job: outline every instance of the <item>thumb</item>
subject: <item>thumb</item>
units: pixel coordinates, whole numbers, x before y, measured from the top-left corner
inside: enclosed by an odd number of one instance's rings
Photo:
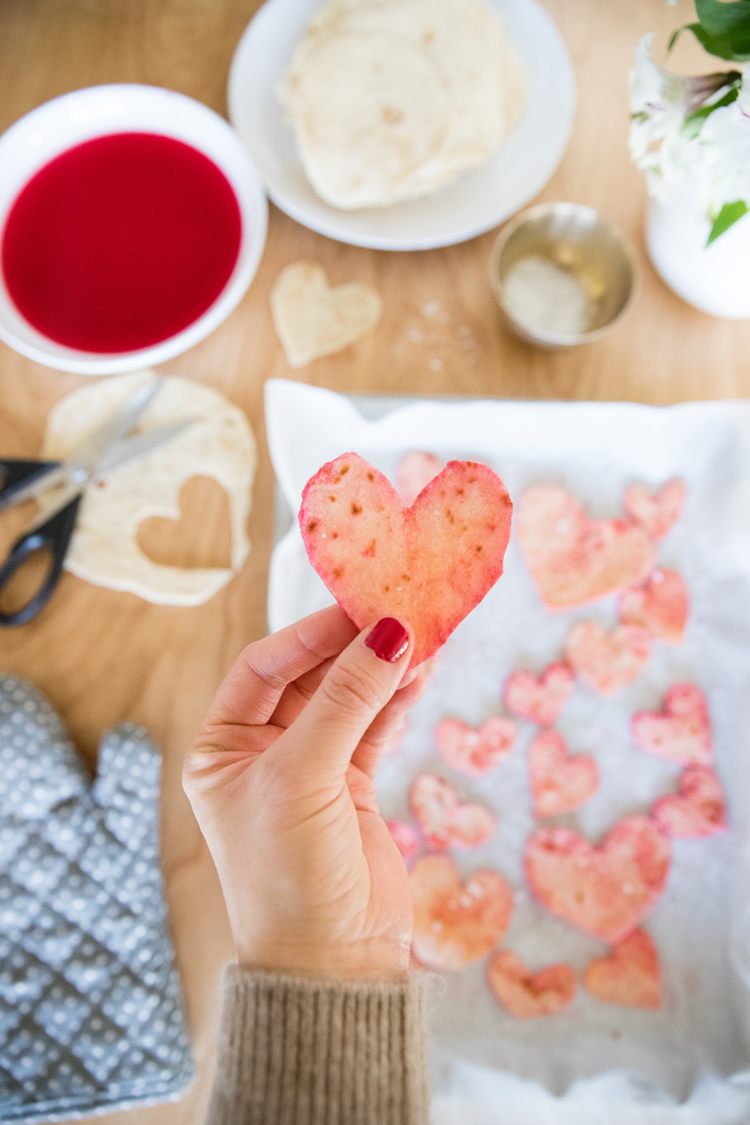
[[[331,667],[307,706],[282,738],[293,744],[285,752],[315,763],[317,769],[336,775],[344,773],[359,742],[376,716],[388,702],[399,687],[407,667],[412,641],[407,628],[395,618],[383,618],[370,629],[362,632],[341,654]]]

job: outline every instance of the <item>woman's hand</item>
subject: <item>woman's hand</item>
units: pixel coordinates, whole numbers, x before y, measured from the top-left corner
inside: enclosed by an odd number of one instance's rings
[[[411,897],[406,867],[378,811],[374,795],[374,778],[383,744],[425,690],[425,673],[407,671],[412,640],[400,622],[388,617],[360,635],[344,613],[335,605],[245,649],[220,687],[196,743],[186,759],[183,783],[215,862],[224,894],[240,965],[311,976],[352,979],[398,978],[407,972],[413,922]]]

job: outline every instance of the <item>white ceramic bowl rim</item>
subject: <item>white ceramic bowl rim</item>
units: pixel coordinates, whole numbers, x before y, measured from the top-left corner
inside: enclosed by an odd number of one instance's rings
[[[243,144],[225,120],[203,104],[175,91],[139,84],[115,84],[84,88],[51,100],[21,118],[0,137],[0,232],[16,198],[29,179],[54,157],[76,145],[96,137],[119,132],[143,132],[161,134],[187,143],[211,159],[227,178],[236,196],[242,219],[241,244],[233,272],[221,294],[203,314],[183,331],[153,346],[129,352],[103,355],[69,348],[41,334],[23,318],[12,301],[0,270],[0,338],[19,352],[47,366],[88,375],[114,374],[157,364],[187,350],[217,327],[240,301],[254,276],[264,249],[267,225],[267,204],[260,180]]]

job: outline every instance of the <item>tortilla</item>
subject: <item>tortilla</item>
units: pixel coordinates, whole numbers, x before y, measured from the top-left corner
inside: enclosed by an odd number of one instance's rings
[[[92,584],[131,593],[156,604],[183,606],[201,605],[219,591],[242,566],[251,548],[245,528],[251,505],[251,489],[257,460],[255,442],[244,413],[211,387],[176,377],[167,377],[138,424],[141,433],[188,419],[197,419],[192,426],[167,443],[106,476],[100,485],[87,489],[64,567]],[[184,568],[156,564],[144,554],[137,542],[138,526],[150,516],[180,519],[179,495],[184,482],[197,475],[210,476],[224,488],[228,496],[232,536],[231,568]],[[106,420],[138,387],[157,377],[150,369],[104,379],[78,389],[58,402],[48,415],[42,453],[44,459],[67,458],[91,432]]]
[[[380,296],[372,287],[360,282],[352,282],[333,288],[329,287],[325,270],[317,262],[302,260],[288,266],[278,275],[270,294],[273,321],[289,364],[295,368],[303,366],[318,357],[335,353],[352,344],[373,329],[380,319],[382,304]]]

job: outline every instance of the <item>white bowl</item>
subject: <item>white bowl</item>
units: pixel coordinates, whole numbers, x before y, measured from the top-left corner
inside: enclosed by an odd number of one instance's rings
[[[240,249],[232,274],[220,295],[199,318],[183,330],[153,346],[123,353],[105,354],[82,351],[59,344],[36,330],[19,312],[10,297],[0,270],[0,338],[19,352],[49,367],[89,375],[115,374],[157,364],[187,350],[217,327],[240,301],[253,278],[263,252],[267,226],[267,204],[261,183],[246,149],[226,121],[204,105],[184,95],[161,88],[134,84],[113,84],[82,89],[51,100],[20,119],[0,137],[0,231],[18,195],[30,178],[52,159],[72,147],[96,137],[121,132],[142,132],[163,135],[187,143],[212,160],[227,178],[237,198],[242,226]]]

